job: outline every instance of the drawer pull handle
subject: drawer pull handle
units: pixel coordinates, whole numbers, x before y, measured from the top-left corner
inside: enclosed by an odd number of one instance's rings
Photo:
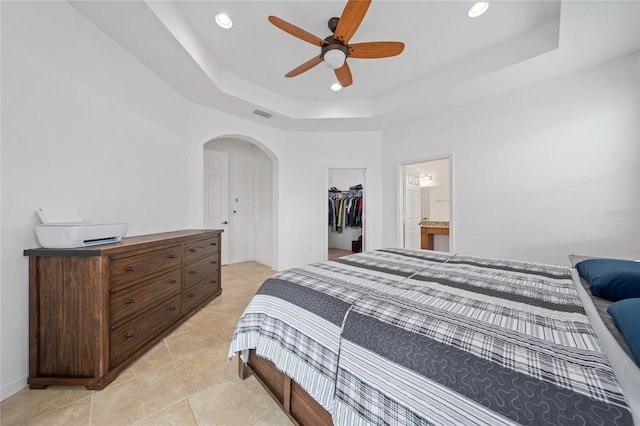
[[[177,283],[177,280],[173,279],[172,279],[168,282],[172,284]]]
[[[218,261],[212,261],[209,263],[214,264],[218,263],[216,262]]]
[[[125,337],[128,339],[132,338],[136,335],[135,334],[130,332],[131,333],[127,333]]]
[[[215,246],[218,244],[214,242],[212,243],[210,243],[210,245]]]
[[[193,298],[194,297],[196,297],[196,294],[194,293],[190,293],[189,296]]]
[[[129,266],[124,269],[128,272],[132,272],[135,271],[135,268],[131,266]]]
[[[190,248],[189,251],[193,253],[197,251],[197,249],[195,248]]]
[[[189,273],[191,274],[195,274],[198,272],[195,270],[190,270]]]
[[[136,301],[132,298],[127,298],[129,299],[126,299],[125,303],[128,304],[132,304]]]
[[[177,309],[176,306],[170,306],[169,309],[171,311],[175,311]]]
[[[178,255],[172,254],[168,257],[171,259],[174,259],[178,257],[176,256]]]

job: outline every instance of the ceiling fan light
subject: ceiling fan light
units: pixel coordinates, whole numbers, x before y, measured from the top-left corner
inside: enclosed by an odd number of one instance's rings
[[[472,18],[477,17],[478,17],[486,12],[490,4],[486,1],[479,1],[474,4],[468,11],[468,16]]]
[[[333,83],[330,87],[332,91],[339,91],[343,88],[342,87],[339,82],[338,84],[337,82],[335,83]]]
[[[223,13],[220,13],[215,16],[215,21],[219,27],[226,29],[230,29],[233,25],[233,23],[231,19],[227,14]]]
[[[342,50],[338,49],[330,49],[325,52],[323,58],[324,63],[331,69],[337,69],[343,66],[346,59],[346,54]]]

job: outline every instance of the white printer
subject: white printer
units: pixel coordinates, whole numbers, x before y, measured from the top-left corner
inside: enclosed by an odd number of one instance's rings
[[[83,221],[75,208],[55,208],[47,207],[38,209],[36,212],[41,222],[35,229],[37,238],[41,246],[45,248],[75,248],[117,242],[123,238],[129,228],[127,223],[91,223]]]

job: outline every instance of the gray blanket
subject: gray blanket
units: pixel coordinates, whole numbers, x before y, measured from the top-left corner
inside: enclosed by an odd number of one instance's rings
[[[283,272],[267,280],[248,306],[235,331],[228,355],[251,348],[292,378],[332,414],[335,424],[633,424],[628,405],[618,386],[610,366],[585,315],[568,268],[513,261],[487,259],[428,251],[392,249],[363,253]]]

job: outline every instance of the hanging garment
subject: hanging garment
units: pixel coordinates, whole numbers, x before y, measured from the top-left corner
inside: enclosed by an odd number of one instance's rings
[[[335,202],[333,198],[329,196],[328,201],[328,225],[333,227],[335,224]]]
[[[353,198],[348,198],[346,202],[345,211],[345,227],[348,227],[352,226],[351,221],[352,206],[353,202]]]
[[[338,232],[342,232],[343,223],[344,219],[343,211],[344,207],[343,201],[344,201],[341,197],[339,200],[338,198],[337,209],[337,215],[338,215],[336,227],[336,231]]]
[[[359,201],[360,197],[355,197],[351,199],[351,206],[348,217],[349,227],[356,227],[358,226],[357,222],[357,218],[359,209]]]
[[[360,191],[353,191],[348,193],[336,191],[332,191],[333,189],[329,191],[330,195],[328,198],[328,225],[331,226],[331,231],[341,233],[343,232],[344,228],[362,228],[363,204],[363,197]],[[360,184],[356,186],[361,186]]]

